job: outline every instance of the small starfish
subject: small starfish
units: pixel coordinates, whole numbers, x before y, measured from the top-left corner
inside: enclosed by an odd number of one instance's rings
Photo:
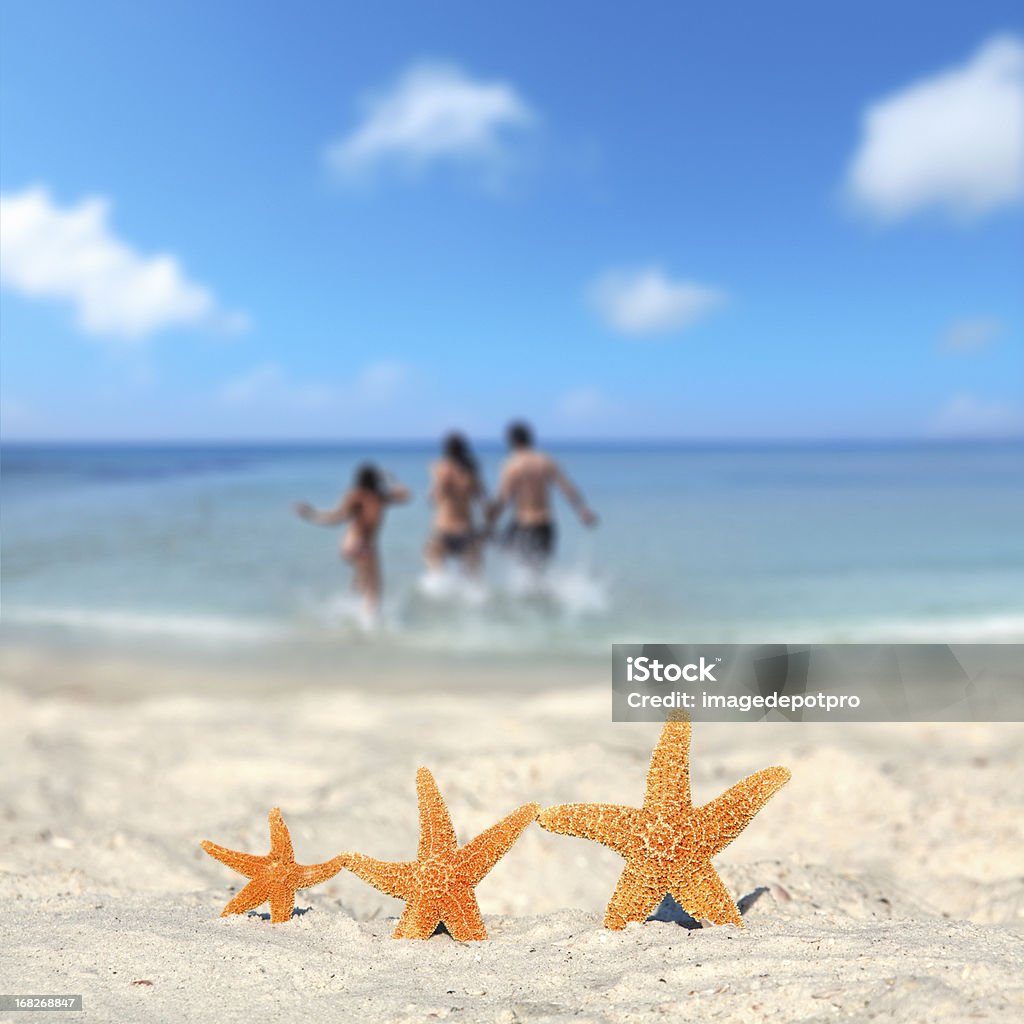
[[[251,879],[223,909],[221,916],[244,913],[270,901],[272,923],[286,922],[292,917],[296,890],[310,887],[336,875],[344,865],[343,856],[336,857],[326,862],[309,866],[296,863],[289,831],[278,808],[273,808],[269,815],[271,846],[269,854],[262,856],[230,850],[208,841],[202,841],[201,846],[208,854]]]
[[[420,767],[416,776],[420,821],[420,837],[417,860],[409,862],[385,862],[358,853],[342,854],[345,866],[359,877],[384,893],[408,901],[393,935],[394,938],[426,939],[433,935],[439,923],[444,923],[453,938],[460,941],[487,939],[487,934],[473,889],[515,842],[521,833],[537,816],[540,805],[533,803],[522,806],[463,846],[459,847],[447,807],[429,770]]]
[[[644,922],[667,892],[694,918],[743,927],[740,913],[710,861],[743,830],[760,808],[792,777],[790,771],[781,767],[766,768],[748,777],[705,806],[693,808],[689,780],[689,748],[691,729],[689,721],[667,721],[651,759],[643,808],[606,804],[567,804],[545,809],[539,816],[539,825],[551,831],[593,840],[610,847],[626,859],[626,866],[607,908],[604,924],[609,929],[623,929],[629,921]]]

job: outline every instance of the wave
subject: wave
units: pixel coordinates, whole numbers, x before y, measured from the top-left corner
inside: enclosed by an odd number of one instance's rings
[[[1024,642],[1024,615],[1005,614],[973,617],[898,620],[859,627],[857,632],[865,636],[877,636],[888,642],[905,641],[927,643],[1015,643]]]
[[[821,643],[851,643],[874,644],[905,643],[965,644],[980,643],[1024,643],[1024,614],[1009,613],[977,616],[900,618],[881,620],[815,623],[766,624],[762,626],[750,626],[741,630],[735,642],[758,643],[766,642],[802,644]]]
[[[612,642],[645,642],[666,636],[665,624],[634,622],[627,626],[606,614],[609,608],[607,587],[582,570],[564,570],[542,579],[511,575],[497,585],[448,574],[422,577],[413,589],[390,598],[378,619],[369,618],[357,596],[345,592],[307,600],[292,622],[216,615],[68,607],[6,606],[0,619],[4,626],[77,633],[115,640],[167,641],[200,646],[257,647],[317,640],[344,645],[370,643],[382,649],[429,652],[433,654],[554,655],[586,656],[606,653]],[[866,621],[733,623],[730,627],[705,625],[674,629],[678,642],[809,643],[1024,643],[1024,614],[1008,613],[972,616],[899,618]]]
[[[255,644],[287,639],[292,631],[273,622],[217,616],[164,613],[151,613],[114,609],[101,610],[63,607],[48,608],[25,606],[4,609],[2,619],[5,624],[52,627],[124,637],[160,637],[203,642],[237,642]]]

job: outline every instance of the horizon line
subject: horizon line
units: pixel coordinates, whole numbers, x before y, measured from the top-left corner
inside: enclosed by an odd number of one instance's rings
[[[912,436],[843,436],[810,438],[797,436],[761,437],[631,437],[627,436],[583,437],[545,436],[537,447],[565,445],[581,446],[628,445],[711,447],[828,446],[861,445],[907,446],[994,444],[1024,444],[1024,434],[1016,435]],[[408,446],[436,445],[437,435],[404,437],[299,438],[191,437],[126,438],[110,437],[85,438],[63,437],[41,438],[0,438],[0,446],[116,446],[133,447],[154,446],[169,447],[174,446],[299,447]],[[505,447],[504,438],[500,435],[474,441],[477,447]]]

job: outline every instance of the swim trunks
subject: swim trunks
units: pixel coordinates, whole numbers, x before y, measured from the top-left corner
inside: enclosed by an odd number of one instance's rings
[[[520,558],[529,562],[539,562],[547,560],[553,553],[556,538],[554,523],[548,523],[525,525],[513,523],[506,532],[504,537],[505,545]]]
[[[463,555],[475,540],[475,533],[471,529],[464,532],[440,532],[437,536],[445,556],[459,557]]]

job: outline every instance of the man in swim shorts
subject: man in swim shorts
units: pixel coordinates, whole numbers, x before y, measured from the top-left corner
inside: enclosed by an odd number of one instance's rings
[[[510,452],[502,470],[497,496],[489,511],[489,525],[496,523],[507,504],[513,506],[513,521],[504,534],[505,545],[521,560],[533,566],[543,566],[553,553],[556,540],[556,531],[550,503],[550,491],[553,484],[560,489],[585,526],[593,527],[598,517],[590,510],[575,487],[552,457],[535,449],[531,428],[521,421],[509,425],[507,436]]]

